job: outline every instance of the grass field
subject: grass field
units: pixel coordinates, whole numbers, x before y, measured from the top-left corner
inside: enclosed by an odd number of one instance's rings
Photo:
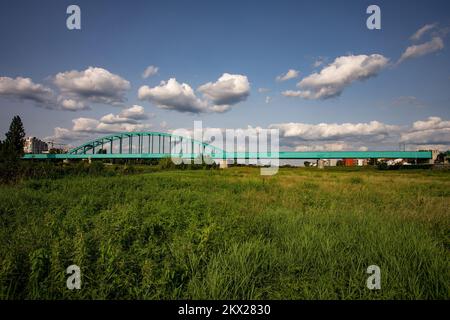
[[[5,299],[249,299],[450,299],[450,173],[429,171],[325,170],[310,168],[281,169],[276,176],[262,178],[257,168],[231,168],[224,170],[168,171],[109,177],[69,177],[52,180],[30,180],[11,186],[0,186],[0,298]],[[82,274],[82,289],[71,291],[66,288],[66,268],[72,264],[80,265]],[[378,265],[381,269],[381,290],[369,290],[366,286],[368,265]]]

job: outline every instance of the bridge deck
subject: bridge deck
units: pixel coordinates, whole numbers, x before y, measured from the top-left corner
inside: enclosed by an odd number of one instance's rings
[[[399,158],[408,159],[431,159],[432,155],[431,151],[338,151],[316,152],[288,152],[283,151],[276,153],[232,153],[234,152],[225,153],[207,154],[214,159],[292,159],[363,159],[374,158],[378,159],[383,158],[395,159]],[[109,153],[107,154],[28,154],[24,155],[23,159],[90,159],[160,159],[166,157],[170,157],[171,153],[135,153],[131,154]],[[181,155],[182,158],[195,158],[201,155],[197,153],[193,154],[190,153]]]

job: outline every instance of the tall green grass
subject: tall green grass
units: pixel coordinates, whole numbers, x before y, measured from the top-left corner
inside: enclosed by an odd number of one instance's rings
[[[449,236],[450,174],[445,172],[346,171],[307,169],[281,169],[277,176],[261,177],[257,168],[232,168],[224,171],[169,171],[127,176],[99,177],[87,176],[32,180],[13,186],[0,186],[0,298],[5,299],[370,299],[450,299]],[[72,264],[80,265],[82,274],[82,290],[67,290],[65,269]],[[381,268],[381,290],[372,291],[366,288],[366,268],[373,263]]]

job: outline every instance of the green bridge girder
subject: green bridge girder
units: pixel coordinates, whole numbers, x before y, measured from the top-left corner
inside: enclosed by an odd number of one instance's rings
[[[395,159],[399,158],[406,159],[431,159],[432,156],[430,151],[342,151],[316,152],[281,152],[275,153],[229,153],[203,154],[214,159],[303,159],[379,159],[383,158],[388,159]],[[200,153],[189,153],[180,155],[167,153],[155,153],[151,154],[147,153],[117,154],[111,154],[28,154],[24,155],[23,159],[159,159],[167,157],[175,157],[189,159],[194,159],[201,155]]]
[[[378,159],[382,158],[393,159],[401,158],[406,159],[432,159],[432,151],[335,151],[313,152],[294,152],[288,151],[272,152],[228,152],[207,143],[195,140],[191,138],[160,132],[125,132],[106,136],[90,141],[70,150],[65,154],[25,154],[23,159],[139,159],[160,159],[166,157],[172,157],[193,159],[203,155],[207,156],[213,159],[344,159],[348,158],[355,159],[366,159],[373,158]],[[178,143],[181,146],[188,146],[185,150],[189,151],[181,154],[176,153],[172,153],[172,146]],[[96,149],[100,147],[104,150],[104,146],[109,144],[109,153],[95,153]],[[138,143],[137,152],[133,152],[133,138],[138,137]],[[147,152],[144,152],[144,137],[147,137]],[[119,142],[118,152],[114,152],[113,144]],[[128,146],[126,149],[123,142],[128,139]],[[155,139],[157,142],[157,150],[155,150]]]

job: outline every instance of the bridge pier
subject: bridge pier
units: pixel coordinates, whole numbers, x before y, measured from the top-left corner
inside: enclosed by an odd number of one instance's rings
[[[228,162],[225,158],[225,160],[220,160],[220,164],[219,165],[220,169],[224,169],[228,168]]]
[[[317,161],[317,168],[320,169],[324,169],[324,160],[320,159],[318,160]]]

